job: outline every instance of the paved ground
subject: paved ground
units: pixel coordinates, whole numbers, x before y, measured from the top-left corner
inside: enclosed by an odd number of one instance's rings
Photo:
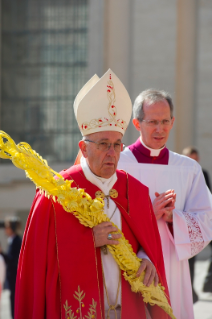
[[[2,294],[1,303],[1,314],[0,318],[3,319],[12,319],[10,315],[9,302],[9,292],[8,290],[4,290]]]
[[[195,265],[195,281],[194,286],[197,293],[199,297],[199,301],[198,302],[194,304],[194,309],[195,319],[212,319],[212,293],[203,293],[202,291],[202,287],[204,279],[208,269],[209,261],[207,260],[198,260]]]
[[[206,276],[209,263],[209,258],[211,253],[211,249],[208,245],[198,256],[197,254],[197,260],[195,264],[195,277],[194,286],[197,293],[199,297],[199,301],[198,302],[194,304],[194,309],[195,319],[212,319],[212,293],[206,293],[202,292],[202,288],[205,276]]]
[[[202,290],[203,281],[207,272],[207,270],[209,263],[208,256],[209,258],[210,251],[209,247],[206,247],[205,251],[204,251],[198,255],[198,259],[195,265],[195,283],[194,283],[196,291],[199,297],[199,300],[194,306],[195,319],[212,319],[212,293],[203,293]],[[2,294],[0,317],[0,319],[12,319],[10,315],[9,302],[9,292],[8,290],[4,290]]]

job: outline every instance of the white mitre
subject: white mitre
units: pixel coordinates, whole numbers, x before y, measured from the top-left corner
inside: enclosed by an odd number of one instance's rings
[[[120,132],[124,135],[130,120],[132,111],[132,103],[128,93],[123,84],[110,68],[100,79],[96,74],[85,84],[76,97],[74,103],[74,108],[75,116],[79,126],[79,128],[83,136],[93,133],[103,131],[116,131]]]

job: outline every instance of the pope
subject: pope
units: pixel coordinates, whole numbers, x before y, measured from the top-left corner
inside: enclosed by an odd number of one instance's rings
[[[143,260],[137,273],[138,278],[145,269],[144,284],[149,287],[153,280],[156,286],[159,281],[165,288],[165,294],[169,296],[166,280],[160,238],[148,192],[148,188],[123,171],[116,170],[121,150],[123,149],[122,139],[130,119],[132,105],[128,94],[120,79],[109,69],[100,79],[96,75],[90,79],[77,95],[74,105],[74,112],[83,138],[78,144],[83,155],[80,164],[70,167],[60,173],[67,182],[72,181],[71,187],[78,189],[84,189],[92,199],[101,198],[105,202],[104,211],[110,221],[103,222],[92,228],[86,227],[72,214],[67,213],[59,203],[37,191],[26,226],[19,261],[16,289],[15,314],[15,319],[103,318],[120,319],[136,318],[169,319],[168,315],[158,306],[146,306],[141,295],[132,292],[129,284],[124,278],[123,274],[106,245],[117,246],[122,235],[113,224],[117,225],[131,245],[134,253]]]

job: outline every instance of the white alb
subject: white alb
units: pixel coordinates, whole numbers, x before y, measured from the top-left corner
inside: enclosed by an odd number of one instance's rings
[[[173,311],[177,319],[194,319],[190,274],[188,263],[188,259],[200,252],[212,239],[212,203],[211,194],[206,186],[201,167],[198,163],[191,159],[173,152],[169,150],[169,160],[168,165],[150,164],[139,163],[130,150],[127,147],[121,154],[118,168],[126,171],[148,187],[152,202],[155,198],[155,192],[161,193],[173,188],[177,195],[176,198],[175,210],[173,212],[173,226],[174,238],[170,232],[166,222],[161,217],[158,221],[158,226],[161,238],[167,280]]]

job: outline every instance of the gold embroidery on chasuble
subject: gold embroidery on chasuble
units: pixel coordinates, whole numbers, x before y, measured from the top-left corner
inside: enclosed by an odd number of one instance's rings
[[[129,199],[129,182],[128,173],[122,169],[119,170],[123,172],[124,172],[126,176],[127,180],[126,186],[127,186],[126,194],[127,202],[127,212],[126,209],[124,207],[117,203],[119,205],[123,208],[126,213],[130,216],[130,212]],[[114,201],[115,203],[117,202],[115,201]]]
[[[83,300],[85,298],[85,294],[83,290],[81,292],[80,287],[79,285],[78,287],[78,291],[74,291],[76,292],[72,296],[78,301],[79,305],[79,306],[76,311],[76,317],[74,311],[70,308],[73,307],[68,305],[68,301],[66,300],[65,304],[63,305],[65,310],[65,319],[85,319],[83,318],[90,319],[95,319],[97,318],[97,314],[96,310],[97,302],[96,303],[92,297],[92,304],[89,305],[89,310],[86,316],[83,312],[83,308],[85,307]]]
[[[116,98],[114,85],[111,78],[111,73],[110,76],[107,87],[107,97],[109,101],[107,108],[109,117],[105,117],[94,119],[93,119],[89,122],[84,122],[81,126],[82,131],[88,133],[89,129],[91,129],[99,127],[112,126],[112,125],[120,127],[123,131],[123,132],[126,131],[127,126],[126,122],[122,119],[117,119],[117,110],[115,104]]]
[[[107,208],[109,208],[109,197],[113,198],[117,198],[118,196],[118,191],[114,189],[112,189],[109,191],[109,195],[106,195],[101,191],[100,190],[95,193],[95,197],[98,198],[100,198],[104,200],[106,197],[107,201]]]

